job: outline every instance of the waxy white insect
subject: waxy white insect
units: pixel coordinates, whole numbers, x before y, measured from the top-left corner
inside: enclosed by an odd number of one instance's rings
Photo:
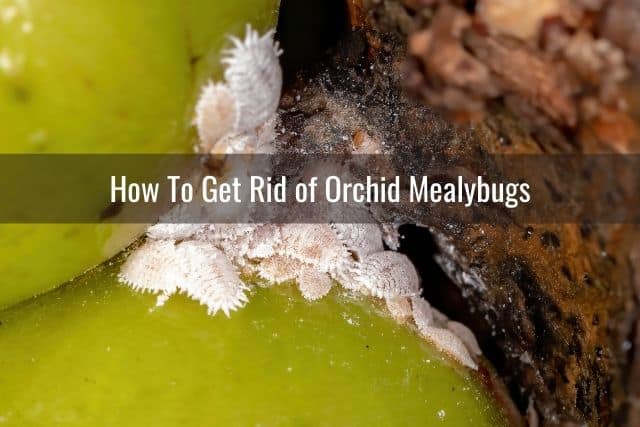
[[[265,280],[268,285],[295,281],[305,299],[314,300],[324,297],[336,283],[349,290],[384,299],[392,316],[400,323],[413,322],[420,334],[464,365],[476,369],[477,365],[472,355],[480,354],[472,333],[464,325],[450,321],[420,297],[419,277],[411,261],[397,251],[400,237],[397,226],[390,224],[161,224],[148,228],[146,242],[132,252],[120,270],[120,280],[136,290],[158,294],[158,305],[163,305],[172,294],[183,293],[205,305],[209,314],[214,315],[220,311],[228,316],[248,303],[247,292],[251,287],[241,279],[242,273],[252,274]],[[196,107],[194,122],[200,138],[199,151],[207,153],[267,153],[273,150],[282,78],[278,57],[281,53],[271,31],[262,36],[248,27],[244,41],[232,37],[233,47],[225,52],[223,62],[226,66],[225,82],[210,82],[204,87]],[[183,207],[178,206],[172,214],[179,215]]]
[[[224,51],[222,62],[226,67],[224,74],[225,82],[210,82],[205,85],[195,109],[195,124],[201,140],[201,148],[204,152],[227,153],[246,153],[253,152],[259,147],[270,143],[275,135],[276,113],[282,89],[282,71],[278,59],[282,52],[277,43],[273,41],[274,33],[273,29],[262,36],[248,26],[244,41],[231,36],[233,47]]]

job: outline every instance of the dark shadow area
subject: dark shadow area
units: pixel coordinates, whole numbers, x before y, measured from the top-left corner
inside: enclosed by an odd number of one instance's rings
[[[281,61],[283,69],[285,82],[292,80],[298,71],[321,60],[326,52],[331,48],[335,46],[348,29],[348,20],[347,11],[343,0],[282,0],[280,10],[279,20],[277,28],[277,37],[284,51]]]
[[[469,327],[476,336],[485,356],[498,368],[501,364],[502,357],[492,338],[491,330],[482,315],[471,307],[464,298],[460,290],[449,278],[433,258],[438,254],[439,250],[430,232],[425,228],[412,225],[404,225],[399,229],[402,236],[400,251],[409,257],[416,268],[420,277],[424,296],[432,306],[444,313],[452,320],[458,321]]]

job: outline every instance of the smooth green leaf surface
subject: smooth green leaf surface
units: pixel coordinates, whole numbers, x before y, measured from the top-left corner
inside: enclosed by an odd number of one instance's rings
[[[0,420],[4,425],[127,426],[200,426],[205,425],[260,426],[500,426],[506,424],[474,373],[449,361],[412,330],[379,313],[369,300],[357,300],[334,291],[321,301],[309,303],[293,287],[283,286],[253,291],[248,305],[230,317],[206,315],[204,307],[182,297],[173,297],[165,307],[155,308],[155,296],[135,293],[114,279],[117,266],[89,273],[81,279],[0,313]]]

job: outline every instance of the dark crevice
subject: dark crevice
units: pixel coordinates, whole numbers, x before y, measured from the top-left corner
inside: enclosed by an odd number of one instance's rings
[[[410,225],[403,225],[400,229],[402,237],[400,251],[409,257],[416,268],[421,279],[423,295],[432,306],[446,314],[451,319],[463,323],[473,331],[477,338],[485,356],[498,368],[503,362],[503,356],[492,338],[491,330],[487,322],[479,311],[473,309],[462,295],[460,288],[454,284],[433,258],[439,254],[439,250],[431,234],[427,228]]]
[[[106,220],[117,216],[122,210],[124,206],[124,204],[120,202],[115,202],[117,203],[111,203],[100,212],[100,220]]]
[[[335,47],[339,40],[349,31],[347,11],[344,0],[282,0],[280,8],[276,37],[284,51],[281,60],[285,82],[291,82],[299,71],[320,61],[331,48]]]

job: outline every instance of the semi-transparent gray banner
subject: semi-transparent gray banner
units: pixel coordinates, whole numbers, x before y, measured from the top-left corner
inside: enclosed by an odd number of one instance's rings
[[[349,223],[374,221],[429,224],[433,222],[466,223],[640,223],[640,155],[513,155],[487,156],[467,162],[416,159],[408,162],[406,156],[376,155],[303,155],[299,154],[206,156],[188,155],[8,155],[0,155],[0,223],[151,223],[159,221],[176,223],[257,222]]]

